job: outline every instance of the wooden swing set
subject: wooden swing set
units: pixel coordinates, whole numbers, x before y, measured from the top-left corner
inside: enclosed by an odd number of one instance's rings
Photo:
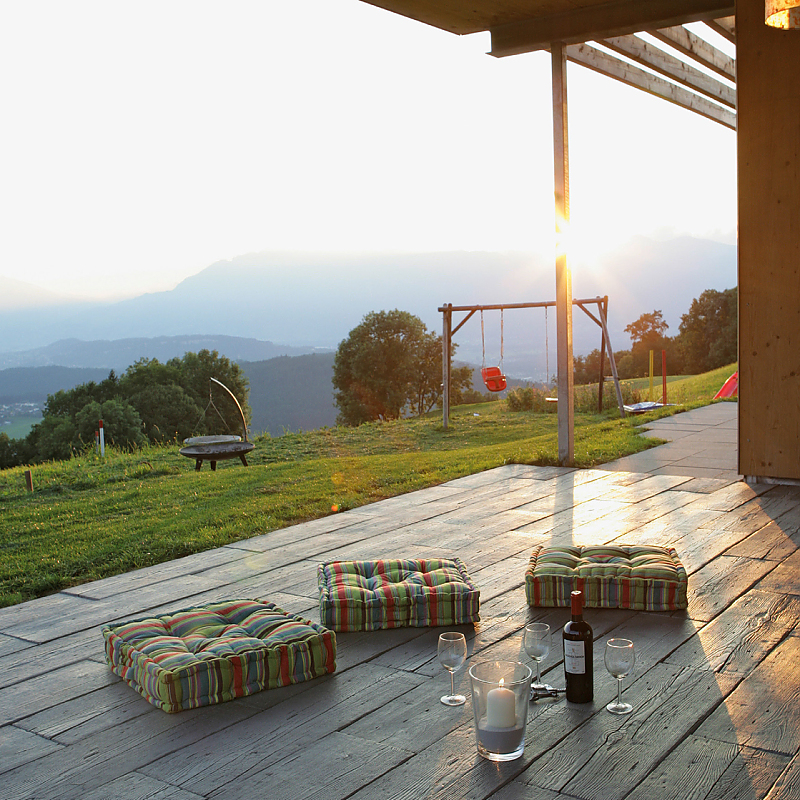
[[[438,309],[443,315],[443,427],[447,430],[449,422],[451,373],[452,367],[451,350],[453,335],[478,311],[481,318],[482,361],[481,375],[487,389],[492,392],[502,392],[507,386],[507,379],[503,373],[504,337],[504,310],[511,309],[544,308],[547,315],[547,308],[557,307],[556,301],[493,305],[455,306],[447,303]],[[601,340],[598,391],[598,410],[602,412],[605,362],[606,352],[609,360],[621,418],[626,416],[614,355],[608,332],[607,323],[608,295],[589,299],[572,299],[573,306],[577,306],[602,329]],[[498,366],[486,366],[486,354],[484,324],[484,311],[494,311],[499,310],[501,315],[500,330],[500,360]],[[453,327],[453,312],[463,312],[467,315]],[[597,305],[597,315],[593,314],[586,306]],[[549,352],[548,354],[548,374],[549,372]]]

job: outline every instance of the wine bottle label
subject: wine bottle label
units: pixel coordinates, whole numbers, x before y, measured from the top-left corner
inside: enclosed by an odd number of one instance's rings
[[[585,646],[583,641],[573,641],[564,639],[564,659],[565,671],[571,674],[586,674]]]

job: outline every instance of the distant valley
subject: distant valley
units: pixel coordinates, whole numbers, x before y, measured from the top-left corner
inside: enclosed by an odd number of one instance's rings
[[[214,350],[241,364],[250,382],[254,432],[310,429],[332,424],[336,416],[330,379],[334,351],[368,312],[397,308],[419,316],[431,331],[442,332],[441,305],[490,305],[553,300],[556,292],[552,259],[531,253],[448,252],[402,254],[380,253],[345,254],[261,252],[216,262],[168,292],[146,294],[119,302],[78,302],[0,276],[0,405],[20,399],[44,401],[48,394],[91,380],[103,380],[111,369],[120,373],[141,357],[163,361],[189,351]],[[682,236],[661,241],[638,236],[591,267],[573,263],[573,297],[583,299],[609,295],[609,332],[614,350],[628,349],[631,343],[623,328],[644,313],[661,310],[671,335],[677,334],[681,316],[705,289],[723,290],[736,285],[736,246]],[[556,370],[555,309],[511,309],[474,315],[455,336],[457,360],[475,365],[502,365],[505,373],[521,380],[543,381]],[[601,347],[598,325],[574,308],[573,350],[577,356]],[[464,318],[454,314],[454,325]]]
[[[235,337],[203,337],[188,341],[181,336],[152,342],[145,340],[139,343],[145,353],[160,352],[162,362],[186,352],[191,342],[198,349],[206,348],[217,351],[239,364],[247,376],[250,387],[249,400],[252,412],[251,430],[254,435],[266,432],[276,437],[288,431],[311,430],[335,424],[337,414],[332,383],[334,353],[329,351],[294,355],[287,354],[263,360],[248,360],[234,356],[243,352],[252,352],[273,347],[269,342],[239,340]],[[0,407],[30,402],[43,406],[48,395],[92,381],[99,382],[107,378],[111,368],[120,374],[126,369],[118,359],[132,346],[128,340],[119,343],[100,342],[57,343],[55,350],[71,362],[110,359],[111,366],[31,366],[0,369]],[[484,391],[483,385],[478,383],[475,388]],[[510,379],[511,386],[521,382]],[[94,351],[99,355],[93,358],[89,355]]]
[[[334,424],[337,412],[333,401],[332,372],[334,353],[326,352],[291,355],[286,354],[263,360],[245,360],[238,355],[273,349],[272,343],[239,340],[235,337],[194,337],[190,342],[181,337],[170,337],[170,341],[162,340],[153,342],[137,340],[144,353],[160,353],[160,361],[204,348],[215,350],[240,364],[250,383],[251,427],[253,434],[265,432],[279,436],[285,431],[309,430]],[[109,359],[109,366],[97,367],[83,366],[67,367],[51,365],[0,369],[0,406],[31,402],[43,405],[48,395],[92,381],[97,382],[104,380],[112,369],[121,374],[135,358],[124,363],[119,360],[131,345],[127,340],[116,347],[114,342],[90,343],[59,343],[55,349],[71,362]],[[96,357],[90,355],[94,349]]]

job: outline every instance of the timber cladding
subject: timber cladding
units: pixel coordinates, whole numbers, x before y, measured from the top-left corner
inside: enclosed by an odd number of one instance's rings
[[[740,0],[737,5],[739,273],[739,473],[757,478],[800,479],[800,31],[778,31],[764,25],[764,0]]]

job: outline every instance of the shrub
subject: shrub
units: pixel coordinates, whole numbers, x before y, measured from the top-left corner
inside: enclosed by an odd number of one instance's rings
[[[553,393],[534,387],[522,387],[510,391],[507,397],[508,407],[510,411],[530,411],[536,413],[557,413],[557,402],[548,402],[547,397],[554,397]],[[581,412],[592,413],[598,413],[598,384],[574,386],[574,409]],[[617,409],[617,399],[613,384],[609,382],[604,385],[603,400],[603,411]],[[633,388],[631,384],[624,382],[620,382],[623,401],[625,405],[641,402],[641,393]]]
[[[551,396],[546,390],[528,386],[530,387],[521,387],[510,391],[507,396],[508,407],[512,411],[530,411],[540,413],[554,413],[557,409],[557,404],[546,400],[546,397]]]

